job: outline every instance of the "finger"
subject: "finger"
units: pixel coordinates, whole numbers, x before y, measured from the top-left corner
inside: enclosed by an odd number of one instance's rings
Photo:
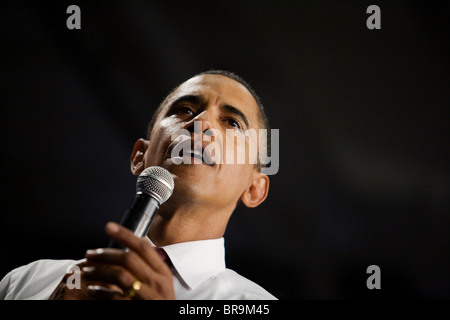
[[[86,253],[87,266],[93,266],[92,270],[101,268],[110,277],[112,272],[117,272],[117,268],[113,266],[119,266],[129,271],[134,277],[143,281],[150,281],[152,274],[156,272],[136,253],[133,251],[125,251],[120,249],[108,248],[99,248],[101,249],[89,250]],[[109,272],[108,267],[113,270]],[[82,269],[86,271],[90,269]]]
[[[133,296],[131,297],[125,293],[122,293],[116,290],[107,287],[102,285],[89,285],[88,288],[89,296],[95,299],[100,300],[129,300],[133,299],[138,300],[160,300],[164,298],[160,293],[150,286],[142,284],[141,288],[135,292]]]
[[[118,224],[113,222],[108,222],[105,228],[108,235],[115,241],[124,246],[129,248],[139,254],[145,261],[148,264],[156,271],[164,274],[168,276],[171,275],[170,269],[167,266],[162,260],[154,247],[152,247],[148,241],[144,238],[140,238],[135,235],[129,230]]]
[[[75,264],[81,269],[85,266],[87,262],[86,259],[82,259],[78,264]]]
[[[117,290],[109,288],[105,286],[99,285],[89,285],[88,288],[88,292],[91,297],[98,300],[128,300],[129,298],[125,296],[120,292]]]
[[[104,283],[110,285],[114,285],[120,288],[120,292],[124,292],[128,290],[132,284],[136,281],[136,277],[127,270],[121,267],[116,266],[104,265],[95,265],[91,266],[87,266],[83,268],[84,276],[86,280],[96,283]]]
[[[134,297],[133,295],[133,299],[138,300],[161,300],[165,298],[164,295],[153,286],[147,285],[149,284],[142,283],[140,290],[136,291]]]
[[[65,274],[58,285],[50,296],[49,300],[79,300],[92,299],[88,294],[87,286],[92,283],[90,283],[84,279],[84,275],[83,271],[79,271],[86,265],[86,259],[82,259],[79,263],[72,266],[69,271]],[[78,273],[81,277],[81,281],[74,285],[74,283],[69,279],[74,276],[73,272]],[[79,269],[74,268],[76,265]],[[69,281],[72,283],[68,286]]]
[[[122,299],[131,298],[141,300],[152,300],[164,298],[164,294],[172,288],[164,283],[163,279],[160,275],[158,279],[151,284],[149,284],[139,281],[139,288],[132,288],[137,280],[132,275],[122,268],[118,267],[113,268],[108,266],[88,266],[83,268],[84,275],[88,280],[98,284],[88,286],[90,296],[97,299]],[[102,283],[101,285],[97,283]]]

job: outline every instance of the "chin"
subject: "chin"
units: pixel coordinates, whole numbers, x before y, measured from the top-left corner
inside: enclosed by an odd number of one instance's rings
[[[205,197],[208,198],[208,194],[207,193],[211,191],[211,184],[208,185],[205,180],[183,172],[178,173],[174,174],[174,181],[175,185],[173,193],[169,201],[171,200],[172,204],[192,204],[199,201],[201,202]]]

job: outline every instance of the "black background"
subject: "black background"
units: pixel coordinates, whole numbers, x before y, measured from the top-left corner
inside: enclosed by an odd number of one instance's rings
[[[280,130],[280,171],[272,177],[268,200],[256,209],[237,208],[226,231],[227,265],[282,299],[413,298],[450,298],[450,210],[449,121],[449,1],[443,1],[259,1],[137,1],[28,1],[2,1],[0,8],[1,57],[2,203],[0,240],[2,244],[0,277],[13,268],[41,258],[82,258],[86,249],[105,246],[109,242],[102,229],[108,220],[118,221],[134,196],[135,180],[129,169],[129,157],[135,140],[144,136],[147,124],[155,108],[172,88],[199,72],[214,68],[234,71],[246,79],[261,97],[273,127]],[[68,30],[66,9],[72,3],[81,7],[81,30]],[[368,290],[366,268],[373,263],[381,268],[381,290]],[[368,30],[366,8],[372,4],[381,7],[381,30]]]

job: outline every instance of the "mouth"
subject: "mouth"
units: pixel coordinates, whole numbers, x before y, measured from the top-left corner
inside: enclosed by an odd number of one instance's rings
[[[195,160],[191,163],[196,164],[205,164],[209,166],[213,166],[214,163],[208,153],[204,151],[204,149],[201,150],[203,151],[197,150],[193,150],[189,149],[191,150],[182,150],[181,155],[183,158],[186,157],[193,159],[196,159],[201,160],[201,163]]]
[[[194,148],[194,141],[191,137],[183,136],[186,138],[182,138],[181,137],[182,141],[178,141],[174,140],[169,146],[168,150],[169,156],[175,164],[203,164],[211,167],[215,167],[215,161],[205,143],[201,143],[201,149],[199,145]]]

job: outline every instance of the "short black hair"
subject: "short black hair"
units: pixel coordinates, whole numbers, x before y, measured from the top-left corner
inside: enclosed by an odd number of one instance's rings
[[[204,75],[221,75],[229,78],[238,82],[244,86],[251,94],[255,100],[257,104],[259,111],[259,116],[260,124],[262,128],[267,130],[266,153],[268,157],[270,153],[271,139],[271,134],[269,121],[264,109],[264,107],[259,97],[247,81],[246,81],[240,76],[233,72],[224,70],[215,69],[211,69],[197,74],[193,77]],[[181,84],[171,90],[171,91],[164,99],[155,111],[150,122],[149,122],[147,130],[147,138],[150,139],[151,133],[153,128],[155,124],[156,119],[165,103],[167,98],[171,96]],[[265,167],[266,165],[262,164],[258,162],[258,167]]]

